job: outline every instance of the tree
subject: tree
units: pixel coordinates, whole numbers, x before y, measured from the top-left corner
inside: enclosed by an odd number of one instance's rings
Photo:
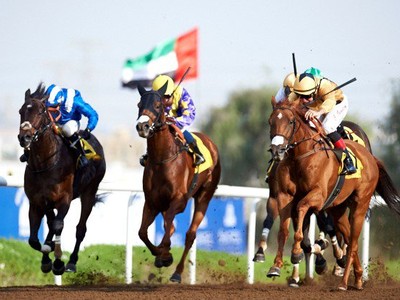
[[[250,89],[235,92],[230,95],[227,105],[213,110],[209,120],[202,126],[202,130],[210,136],[219,148],[222,166],[221,184],[254,186],[258,187],[265,186],[264,178],[266,173],[266,169],[267,163],[270,158],[267,151],[270,142],[269,133],[268,119],[272,109],[270,100],[272,95],[276,92],[277,88],[264,88]]]
[[[384,130],[382,141],[382,158],[396,186],[399,187],[400,183],[400,120],[398,116],[400,115],[400,80],[396,80],[398,81],[393,81],[393,89],[392,98],[389,116],[385,121],[383,125]]]

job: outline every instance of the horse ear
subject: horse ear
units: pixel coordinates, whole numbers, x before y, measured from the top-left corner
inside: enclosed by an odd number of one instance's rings
[[[31,92],[29,88],[27,91],[26,89],[25,96],[25,101],[30,98],[31,94]]]
[[[273,106],[274,108],[277,104],[275,97],[276,96],[272,96],[271,99],[272,108]]]
[[[146,90],[142,85],[138,85],[138,88],[137,86],[140,95],[142,96],[146,91]]]

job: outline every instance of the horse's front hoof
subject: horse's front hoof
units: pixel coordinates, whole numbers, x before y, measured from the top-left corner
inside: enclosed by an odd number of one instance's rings
[[[338,286],[338,290],[341,291],[347,291],[347,287],[348,286],[341,284]]]
[[[301,261],[304,257],[304,253],[302,250],[300,253],[296,254],[292,253],[291,258],[291,263],[293,264],[297,264],[301,262]]]
[[[259,248],[255,255],[253,259],[253,262],[265,262],[265,257],[264,252],[262,247],[259,247]]]
[[[48,272],[52,271],[52,269],[53,265],[51,261],[50,262],[44,263],[41,264],[41,271],[44,273],[50,273]]]
[[[71,263],[67,263],[67,264],[65,268],[65,272],[67,272],[76,273],[77,269],[75,264]]]
[[[295,280],[294,278],[290,278],[288,281],[288,286],[294,288],[299,288],[300,286],[300,282]]]
[[[53,264],[52,269],[54,275],[62,275],[65,271],[65,266],[64,262],[59,259],[56,259]]]
[[[280,268],[278,267],[273,267],[275,266],[271,267],[266,276],[269,278],[278,277],[280,276]]]
[[[338,259],[336,260],[338,265],[342,268],[345,268],[347,261],[347,255],[345,255],[340,259]]]
[[[181,275],[175,272],[171,277],[170,280],[172,282],[181,283]]]
[[[315,265],[315,270],[318,275],[321,275],[327,272],[328,269],[326,260],[325,259],[321,254],[319,254],[316,256]]]
[[[346,270],[338,265],[335,265],[333,270],[332,274],[337,277],[343,277],[344,273],[344,270]]]
[[[155,261],[154,265],[158,268],[165,267],[169,267],[173,262],[173,257],[171,256],[167,258],[162,258],[161,256],[157,256],[155,259]]]

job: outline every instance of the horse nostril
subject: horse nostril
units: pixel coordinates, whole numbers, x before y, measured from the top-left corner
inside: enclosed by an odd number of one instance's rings
[[[144,127],[145,130],[147,130],[151,127],[147,124],[145,124]]]

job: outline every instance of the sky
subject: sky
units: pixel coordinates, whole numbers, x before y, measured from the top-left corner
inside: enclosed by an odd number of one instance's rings
[[[392,89],[391,82],[400,76],[400,1],[348,0],[325,1],[309,0],[302,1],[236,0],[169,1],[101,0],[38,1],[8,0],[1,3],[0,18],[0,129],[17,131],[19,121],[18,110],[24,100],[24,94],[27,89],[35,90],[41,80],[47,85],[54,83],[61,86],[80,90],[84,99],[98,111],[100,118],[96,131],[108,134],[120,129],[132,129],[133,136],[139,97],[137,90],[122,88],[120,79],[124,61],[149,52],[156,44],[179,36],[195,27],[199,28],[199,79],[182,83],[194,99],[197,110],[197,117],[194,128],[208,118],[208,114],[212,109],[226,104],[230,94],[238,90],[265,86],[278,87],[287,73],[293,70],[291,54],[295,52],[298,72],[312,66],[321,69],[324,75],[339,84],[356,77],[357,81],[343,88],[350,101],[349,113],[367,121],[380,123],[389,113]]]

